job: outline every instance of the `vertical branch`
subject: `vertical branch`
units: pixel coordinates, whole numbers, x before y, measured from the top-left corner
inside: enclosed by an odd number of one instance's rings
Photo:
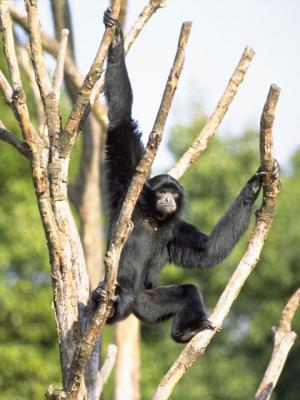
[[[0,19],[2,36],[5,56],[7,61],[13,91],[11,101],[12,108],[20,125],[24,139],[32,151],[35,151],[33,137],[35,133],[31,123],[26,98],[21,79],[15,50],[13,32],[11,19],[7,1],[2,1],[0,4]],[[9,94],[8,86],[2,75],[2,85],[5,90],[7,95]]]
[[[277,383],[287,358],[289,352],[297,336],[297,334],[291,330],[291,324],[300,302],[300,287],[297,290],[289,300],[282,312],[281,318],[277,327],[273,327],[274,337],[274,346],[270,362],[255,395],[255,400],[268,400],[270,397]]]
[[[58,54],[56,66],[53,78],[53,89],[56,97],[56,101],[59,102],[60,96],[60,89],[62,84],[64,73],[64,65],[67,47],[69,34],[69,30],[67,29],[63,29],[61,33],[61,39],[60,46]]]
[[[63,29],[68,29],[70,35],[68,45],[68,52],[73,60],[75,60],[74,36],[73,31],[70,9],[68,0],[51,0],[52,15],[53,17],[55,29],[55,35],[58,40],[62,38],[60,36]]]
[[[141,396],[139,387],[140,381],[140,321],[132,314],[124,320],[120,321],[115,324],[115,340],[118,350],[115,372],[115,379],[114,400],[140,400]]]
[[[35,77],[34,71],[30,62],[29,57],[28,51],[31,49],[26,50],[26,49],[19,46],[18,51],[18,58],[20,66],[23,70],[28,79],[35,107],[34,108],[35,113],[38,121],[38,131],[40,132],[43,130],[45,122],[45,115],[43,106],[40,95],[39,89],[36,82]]]
[[[31,55],[34,66],[35,74],[37,83],[39,87],[42,99],[44,103],[46,109],[46,99],[49,94],[52,90],[52,85],[49,77],[44,63],[41,39],[41,33],[37,7],[37,0],[25,0],[25,5],[28,17],[28,23],[30,39]]]
[[[232,305],[249,276],[257,264],[264,244],[271,226],[275,214],[277,199],[279,192],[279,180],[273,180],[268,173],[264,183],[264,196],[262,204],[257,216],[256,223],[249,240],[248,247],[242,259],[230,279],[210,317],[214,330],[204,330],[197,334],[187,345],[162,380],[155,393],[152,400],[164,400],[168,399],[176,385],[187,371],[205,352],[208,345],[215,334],[222,325],[224,320],[229,313]],[[272,125],[274,116],[276,101],[273,100],[280,95],[277,89],[273,96],[268,95],[264,110],[268,110],[268,113],[263,112],[262,117],[263,122],[267,117],[271,124],[262,123],[260,135],[261,139],[261,162],[263,166],[266,161],[265,157],[270,156],[273,160],[272,153]],[[268,151],[263,151],[263,148],[268,148]]]

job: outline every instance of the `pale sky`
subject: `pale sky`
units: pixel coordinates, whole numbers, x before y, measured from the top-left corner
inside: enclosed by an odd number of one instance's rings
[[[277,109],[274,130],[275,157],[286,167],[290,156],[296,148],[300,148],[300,118],[299,105],[300,81],[300,0],[212,0],[208,1],[194,0],[168,0],[165,8],[159,10],[150,20],[128,54],[127,63],[134,94],[134,103],[133,116],[138,120],[146,139],[152,127],[175,53],[181,25],[183,21],[191,20],[193,24],[186,56],[186,61],[169,118],[165,135],[165,142],[171,126],[191,120],[190,108],[193,103],[198,102],[203,105],[204,110],[208,115],[212,113],[246,45],[252,46],[256,54],[248,72],[219,130],[218,135],[240,134],[247,127],[258,128],[261,113],[270,85],[275,82],[282,90]],[[96,53],[103,32],[102,15],[109,2],[97,0],[70,0],[73,17],[77,60],[82,73],[86,73]],[[129,0],[129,12],[127,20],[127,28],[132,25],[147,0]],[[47,31],[51,30],[49,4],[48,0],[40,0],[40,9],[42,24]],[[171,161],[163,142],[156,164],[156,170],[166,168]]]

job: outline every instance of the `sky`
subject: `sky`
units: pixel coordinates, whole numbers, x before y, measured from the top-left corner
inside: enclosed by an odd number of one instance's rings
[[[288,162],[295,149],[300,148],[300,118],[299,105],[300,81],[300,0],[209,0],[167,0],[166,7],[159,10],[150,20],[132,47],[127,57],[127,64],[134,94],[133,117],[138,120],[146,142],[154,122],[168,75],[172,65],[182,22],[191,20],[193,24],[186,54],[186,60],[169,117],[163,142],[154,167],[158,171],[162,171],[172,165],[172,159],[167,150],[166,143],[170,129],[180,123],[189,123],[192,118],[193,105],[199,103],[207,116],[213,112],[246,45],[251,46],[256,53],[249,70],[217,133],[221,136],[238,135],[248,128],[259,129],[260,116],[271,84],[276,83],[281,89],[274,126],[274,153],[281,165],[288,166]],[[73,19],[77,61],[82,74],[87,73],[98,48],[103,33],[102,14],[110,2],[95,0],[69,0]],[[128,0],[129,7],[125,31],[129,29],[148,0]],[[42,28],[52,33],[49,0],[40,0],[40,11]],[[22,1],[17,0],[18,5],[22,6]]]

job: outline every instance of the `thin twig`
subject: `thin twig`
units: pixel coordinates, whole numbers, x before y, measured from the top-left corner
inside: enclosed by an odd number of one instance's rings
[[[96,399],[99,399],[104,387],[114,367],[116,361],[117,351],[117,346],[112,344],[108,346],[107,352],[107,356],[100,370],[97,375]]]
[[[63,29],[61,34],[61,38],[59,52],[57,58],[56,68],[54,73],[53,80],[53,87],[57,102],[59,102],[60,96],[61,85],[63,80],[64,70],[64,64],[65,60],[68,41],[69,34],[69,30],[67,29]]]
[[[147,146],[144,157],[137,167],[135,176],[133,178],[121,211],[116,230],[112,239],[111,244],[104,261],[106,273],[106,281],[107,301],[100,306],[96,311],[93,318],[75,352],[70,371],[67,387],[67,399],[71,400],[76,399],[76,397],[85,365],[93,350],[96,341],[101,332],[112,307],[115,288],[118,265],[122,249],[133,227],[131,216],[138,197],[148,176],[150,168],[152,164],[161,140],[162,135],[166,120],[177,85],[178,80],[183,66],[185,50],[191,27],[191,23],[184,23],[182,27],[176,55],[166,86],[161,103]]]
[[[255,400],[268,400],[270,397],[277,383],[287,358],[289,352],[297,336],[297,334],[291,330],[291,324],[297,309],[300,303],[300,287],[297,290],[289,300],[282,312],[281,318],[277,327],[273,327],[274,337],[274,345],[271,359],[261,382],[258,388],[255,396]]]
[[[229,107],[237,92],[239,86],[242,82],[246,73],[255,54],[254,50],[249,47],[246,47],[236,68],[231,77],[222,97],[218,103],[216,108],[199,134],[190,147],[178,161],[177,164],[167,173],[176,179],[180,179],[185,172],[205,150],[208,144],[214,136],[224,117]]]
[[[38,86],[37,85],[34,72],[30,60],[28,52],[31,50],[28,48],[24,48],[19,46],[18,51],[18,56],[19,64],[23,70],[28,79],[32,94],[35,108],[34,110],[38,121],[38,126],[40,133],[44,127],[45,121],[45,115],[43,105],[41,101],[41,98]]]
[[[140,33],[142,29],[143,29],[145,25],[152,16],[159,8],[163,8],[166,4],[166,0],[150,0],[139,15],[138,19],[136,21],[127,34],[125,38],[124,43],[125,54],[127,54],[131,46]]]
[[[0,121],[0,139],[8,143],[18,150],[21,154],[27,158],[30,156],[30,152],[28,147],[24,142],[20,142],[20,140],[10,131],[6,128],[5,127],[2,121]]]
[[[213,312],[210,317],[214,330],[205,330],[196,335],[187,345],[162,380],[155,393],[152,400],[164,400],[168,399],[176,385],[189,368],[203,355],[212,338],[222,325],[241,289],[258,262],[263,246],[271,226],[275,212],[278,193],[279,193],[279,180],[270,179],[269,170],[264,185],[264,193],[263,202],[257,216],[256,223],[251,235],[246,252],[229,281],[220,298]],[[268,96],[264,110],[268,108],[269,114],[263,113],[262,119],[266,118],[270,121],[274,120],[275,105],[274,96]],[[268,156],[272,156],[271,136],[272,132],[272,125],[268,125],[268,133],[262,128],[260,135],[261,143],[267,144],[269,149]],[[261,150],[261,165],[264,165],[266,152]],[[271,97],[273,106],[270,108],[270,101]],[[262,149],[265,144],[261,144],[260,148]],[[277,97],[279,96],[279,91],[276,91]]]

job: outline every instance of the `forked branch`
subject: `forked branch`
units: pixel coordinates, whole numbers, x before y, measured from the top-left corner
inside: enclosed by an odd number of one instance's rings
[[[187,345],[162,380],[153,397],[153,400],[164,400],[168,399],[175,386],[186,372],[204,353],[212,338],[222,325],[224,320],[230,311],[232,305],[251,272],[255,267],[259,259],[265,240],[270,229],[275,212],[276,203],[279,190],[279,180],[270,179],[273,163],[266,163],[267,159],[272,158],[272,125],[274,117],[276,101],[279,95],[279,89],[272,84],[265,106],[262,116],[262,120],[260,136],[261,144],[261,164],[266,166],[266,174],[264,182],[264,191],[263,202],[257,216],[256,223],[249,241],[247,250],[228,283],[210,317],[214,330],[205,330],[196,335]],[[266,124],[267,120],[271,124]]]
[[[300,303],[300,287],[297,290],[289,300],[283,310],[278,326],[273,327],[274,337],[274,346],[272,356],[263,378],[259,386],[255,396],[255,400],[268,400],[270,397],[276,385],[287,358],[289,352],[297,336],[297,334],[291,330],[291,324],[297,309]]]

